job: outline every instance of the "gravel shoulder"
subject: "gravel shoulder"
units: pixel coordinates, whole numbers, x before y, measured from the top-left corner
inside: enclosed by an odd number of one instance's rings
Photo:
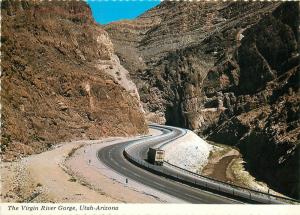
[[[105,138],[107,139],[88,141],[77,141],[59,144],[54,149],[38,154],[32,155],[15,162],[1,162],[1,202],[87,202],[93,203],[99,202],[104,203],[108,202],[113,203],[115,202],[144,203],[180,202],[179,200],[167,195],[146,187],[131,180],[126,185],[125,178],[107,168],[97,159],[96,154],[97,150],[104,146],[130,140],[130,138]],[[150,129],[150,135],[157,135],[160,133]]]
[[[116,200],[109,196],[90,189],[74,180],[72,176],[68,174],[63,166],[64,161],[73,150],[83,145],[88,143],[88,141],[80,141],[76,142],[64,143],[52,150],[24,158],[16,162],[3,162],[1,165],[1,175],[2,193],[1,198],[2,202],[116,202]]]

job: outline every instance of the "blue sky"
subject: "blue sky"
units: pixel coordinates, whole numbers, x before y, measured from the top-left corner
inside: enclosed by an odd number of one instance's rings
[[[92,10],[93,16],[96,21],[97,22],[101,24],[106,24],[113,21],[116,21],[124,19],[132,19],[142,14],[142,13],[159,4],[160,2],[159,0],[155,0],[149,1],[151,0],[137,1],[115,1],[111,0],[107,1],[101,1],[97,0],[93,1],[89,0],[87,2],[91,8]]]

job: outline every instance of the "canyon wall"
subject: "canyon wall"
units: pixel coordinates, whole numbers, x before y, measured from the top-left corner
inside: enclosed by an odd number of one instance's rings
[[[107,33],[103,28],[95,23],[92,17],[90,7],[84,2],[71,1],[67,2],[57,1],[48,2],[32,1],[1,1],[1,8],[2,19],[1,46],[2,88],[1,92],[2,114],[2,137],[1,142],[2,156],[3,160],[12,160],[18,157],[43,151],[59,142],[83,139],[93,139],[110,136],[125,136],[146,133],[147,127],[134,84],[127,81],[126,72],[115,55],[113,45]]]
[[[288,195],[299,198],[299,62],[299,42],[298,37],[299,3],[260,2],[164,2],[135,19],[112,23],[104,27],[115,45],[117,54],[121,60],[121,64],[128,70],[138,87],[146,115],[148,120],[191,129],[211,140],[239,147],[247,163],[247,167],[254,176],[267,182],[273,188]]]

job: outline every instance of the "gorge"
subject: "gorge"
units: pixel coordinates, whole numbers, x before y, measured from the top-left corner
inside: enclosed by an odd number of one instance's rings
[[[300,199],[300,142],[300,102],[299,79],[300,75],[299,34],[299,2],[178,2],[164,1],[135,19],[113,22],[106,25],[100,25],[95,22],[88,4],[82,1],[55,2],[25,1],[2,1],[1,5],[2,23],[1,33],[2,103],[1,158],[5,161],[13,161],[22,157],[48,150],[61,142],[86,139],[92,140],[104,137],[128,136],[148,134],[147,123],[151,122],[187,128],[208,140],[236,147],[240,150],[246,163],[246,167],[254,177],[265,182],[273,189],[288,196]]]

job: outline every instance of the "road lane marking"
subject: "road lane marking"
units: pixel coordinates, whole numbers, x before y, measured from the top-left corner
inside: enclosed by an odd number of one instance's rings
[[[197,197],[199,196],[194,196],[186,193],[185,196],[189,196],[188,197],[202,201],[206,202],[203,200],[204,199]]]
[[[159,183],[153,181],[153,183],[161,187],[162,187],[166,188],[167,187]]]
[[[141,176],[133,172],[131,173],[137,177],[141,178]]]

